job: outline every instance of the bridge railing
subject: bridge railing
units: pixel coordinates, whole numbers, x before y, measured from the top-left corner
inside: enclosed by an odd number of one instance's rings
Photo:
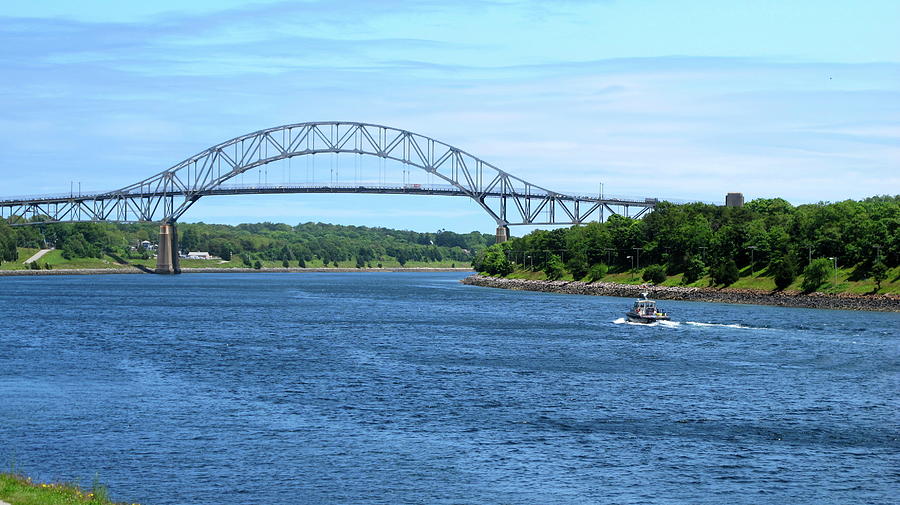
[[[460,192],[459,188],[450,184],[424,184],[406,183],[388,184],[369,181],[362,181],[355,183],[329,183],[321,182],[311,183],[237,184],[223,184],[218,187],[217,191],[257,191],[262,192],[274,190],[333,189],[351,190],[358,188],[364,188],[370,190],[401,191],[415,191],[456,193]],[[88,191],[31,195],[0,196],[0,204],[7,202],[15,202],[49,200],[84,200],[107,199],[114,195],[131,196],[138,196],[142,194],[140,188],[135,188],[128,191]],[[627,195],[583,195],[568,193],[552,193],[566,197],[586,201],[619,201],[641,203],[656,203],[663,200],[675,203],[690,203],[696,200],[650,199]],[[535,191],[527,196],[539,198],[548,196],[549,192]]]

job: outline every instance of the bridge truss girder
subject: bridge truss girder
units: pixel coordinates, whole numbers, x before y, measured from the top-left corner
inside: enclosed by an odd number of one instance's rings
[[[269,163],[297,156],[336,153],[376,156],[419,168],[452,186],[452,191],[426,193],[470,197],[500,225],[570,225],[603,218],[604,213],[628,215],[630,207],[640,209],[633,217],[639,217],[654,207],[656,199],[634,200],[609,199],[561,194],[527,182],[459,149],[430,138],[407,131],[374,124],[343,122],[317,122],[288,125],[262,130],[221,143],[191,157],[158,174],[115,191],[89,195],[0,201],[0,217],[42,218],[52,222],[85,221],[156,222],[171,223],[177,221],[200,197],[221,194],[239,194],[225,186],[225,182],[245,172]],[[244,193],[337,193],[424,194],[420,192],[379,187],[335,188],[324,185],[317,188],[298,188],[294,191],[285,191],[275,187],[260,187]]]

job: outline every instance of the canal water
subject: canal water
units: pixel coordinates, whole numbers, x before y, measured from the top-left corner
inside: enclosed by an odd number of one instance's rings
[[[895,503],[900,489],[900,409],[900,315],[683,302],[660,302],[678,322],[659,326],[628,325],[620,318],[632,300],[497,290],[461,285],[461,273],[256,274],[60,276],[0,279],[0,469],[14,465],[35,479],[107,483],[114,499],[148,505],[297,504],[882,504]]]

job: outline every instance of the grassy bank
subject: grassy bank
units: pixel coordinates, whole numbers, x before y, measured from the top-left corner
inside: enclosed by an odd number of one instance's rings
[[[117,505],[109,499],[105,487],[95,484],[90,491],[83,490],[76,485],[55,483],[35,483],[29,478],[17,474],[4,473],[0,475],[0,499],[13,505]]]
[[[816,290],[819,292],[833,294],[843,293],[858,294],[900,294],[900,266],[888,271],[887,277],[881,284],[881,288],[876,290],[876,283],[870,278],[859,279],[855,268],[838,269],[836,279],[834,275],[830,275],[825,283]],[[756,270],[752,272],[749,267],[741,271],[738,281],[728,286],[729,288],[758,290],[771,292],[776,290],[774,278],[765,275],[765,271]],[[598,281],[632,285],[638,285],[647,283],[642,278],[642,270],[609,273]],[[705,276],[690,284],[682,284],[682,274],[667,277],[661,286],[712,287],[712,282],[710,276]],[[516,270],[506,277],[514,279],[546,280],[548,276],[542,271],[533,271],[527,270]],[[800,293],[803,278],[799,275],[793,283],[784,290],[787,293]],[[568,271],[560,280],[589,280],[587,279],[574,279]]]
[[[44,255],[37,262],[42,269],[46,269],[46,265],[55,270],[66,269],[114,269],[130,266],[142,266],[152,269],[156,267],[156,259],[129,259],[105,255],[100,258],[79,258],[65,259],[60,250],[53,250]],[[468,261],[463,262],[450,260],[432,261],[406,261],[402,266],[398,260],[390,259],[370,261],[365,264],[369,268],[423,268],[466,268],[471,265]],[[240,256],[235,255],[230,261],[194,259],[181,259],[180,264],[183,269],[200,268],[249,268]],[[16,261],[11,261],[0,263],[0,270],[27,270],[31,267],[23,263],[39,250],[31,248],[18,248],[20,258]],[[339,261],[336,267],[333,262],[326,265],[321,259],[316,258],[304,263],[306,268],[356,268],[356,260]],[[283,261],[261,261],[261,268],[283,268]],[[298,261],[289,261],[289,267],[298,267]]]

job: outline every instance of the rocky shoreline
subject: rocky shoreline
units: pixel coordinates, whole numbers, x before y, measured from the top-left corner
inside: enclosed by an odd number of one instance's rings
[[[789,292],[775,292],[727,288],[710,288],[640,285],[629,285],[605,282],[557,281],[514,279],[492,277],[476,274],[465,278],[460,282],[470,285],[507,289],[569,294],[637,298],[643,292],[647,292],[649,297],[653,299],[763,305],[804,308],[854,310],[900,312],[900,296],[890,295],[825,294],[819,292],[808,294]]]
[[[264,268],[260,269],[248,268],[182,268],[182,274],[203,273],[323,273],[378,272],[472,272],[471,268],[410,267],[384,268],[312,268],[287,267],[289,268]],[[110,268],[108,269],[67,269],[45,270],[0,270],[0,277],[8,276],[75,275],[122,274],[152,274],[154,272],[137,268]]]

